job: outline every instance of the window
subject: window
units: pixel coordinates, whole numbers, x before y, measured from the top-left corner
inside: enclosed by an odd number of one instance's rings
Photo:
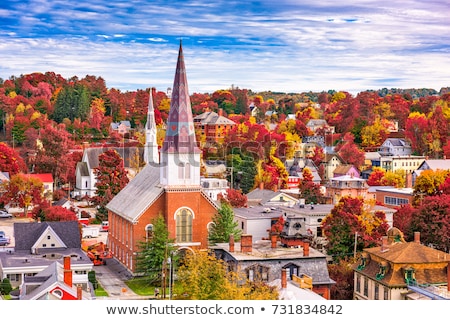
[[[375,283],[374,292],[374,298],[375,300],[379,300],[379,284],[377,283]]]
[[[368,278],[364,277],[364,294],[363,292],[364,296],[366,296],[367,298],[368,294]]]
[[[153,236],[153,226],[154,225],[150,224],[145,227],[146,235],[146,240],[148,240],[152,238]]]
[[[8,274],[7,277],[11,282],[18,282],[20,278],[19,274]]]
[[[176,215],[176,241],[179,242],[187,242],[192,241],[192,221],[193,217],[191,212],[184,208],[184,209],[179,210]]]
[[[358,294],[361,290],[361,276],[362,275],[358,274],[356,276],[356,292],[358,292]]]
[[[389,292],[387,287],[384,287],[384,298],[383,296],[384,300],[388,300],[389,296]]]
[[[261,265],[253,265],[247,269],[247,277],[249,281],[254,281],[259,280],[264,281],[268,281],[269,268]]]

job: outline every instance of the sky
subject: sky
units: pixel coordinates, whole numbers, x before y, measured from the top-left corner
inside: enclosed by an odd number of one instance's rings
[[[54,72],[68,78],[90,75],[104,78],[107,87],[127,91],[154,87],[160,92],[172,87],[180,41],[182,42],[190,93],[211,93],[218,90],[236,87],[256,92],[267,91],[293,93],[335,90],[356,94],[361,91],[385,88],[429,88],[437,90],[450,86],[450,2],[446,0],[330,0],[320,1],[286,0],[237,1],[233,0],[153,0],[76,0],[7,0],[0,3],[0,76],[3,80],[34,72]]]

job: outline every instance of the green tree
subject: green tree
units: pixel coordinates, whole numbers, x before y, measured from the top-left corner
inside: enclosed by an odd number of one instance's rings
[[[213,223],[208,236],[210,242],[211,244],[228,242],[231,235],[237,240],[241,237],[241,231],[238,227],[238,222],[234,219],[234,215],[233,208],[228,204],[222,201],[221,207],[213,217],[212,220]]]
[[[165,279],[162,278],[165,271],[164,265],[167,263],[167,258],[173,256],[175,239],[170,238],[166,223],[161,213],[151,221],[152,229],[148,231],[146,239],[145,239],[138,244],[139,249],[136,262],[136,271],[144,276],[148,277],[151,284],[158,284]]]
[[[8,278],[4,278],[0,284],[0,290],[1,294],[6,295],[10,294],[11,290],[12,292],[12,287],[9,279]]]

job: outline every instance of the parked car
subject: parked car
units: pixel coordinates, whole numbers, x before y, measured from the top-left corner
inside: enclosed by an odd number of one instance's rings
[[[6,236],[5,232],[2,230],[0,230],[0,246],[5,246],[10,244],[10,238]]]
[[[5,210],[0,210],[0,218],[12,218],[13,216],[13,215]]]

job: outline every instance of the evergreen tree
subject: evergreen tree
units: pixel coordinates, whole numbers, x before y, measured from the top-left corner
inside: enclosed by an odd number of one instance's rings
[[[151,221],[152,225],[152,230],[147,234],[147,238],[142,241],[138,244],[139,250],[136,262],[136,271],[144,276],[148,277],[151,284],[159,284],[163,277],[164,265],[166,265],[167,259],[169,257],[173,257],[173,253],[175,249],[173,245],[175,239],[170,238],[166,223],[161,213],[156,218]]]
[[[213,217],[213,223],[211,229],[209,233],[209,240],[211,244],[228,242],[231,235],[233,235],[234,239],[239,239],[241,235],[241,231],[238,227],[238,222],[234,218],[234,213],[232,208],[228,203],[222,202],[221,207]]]

